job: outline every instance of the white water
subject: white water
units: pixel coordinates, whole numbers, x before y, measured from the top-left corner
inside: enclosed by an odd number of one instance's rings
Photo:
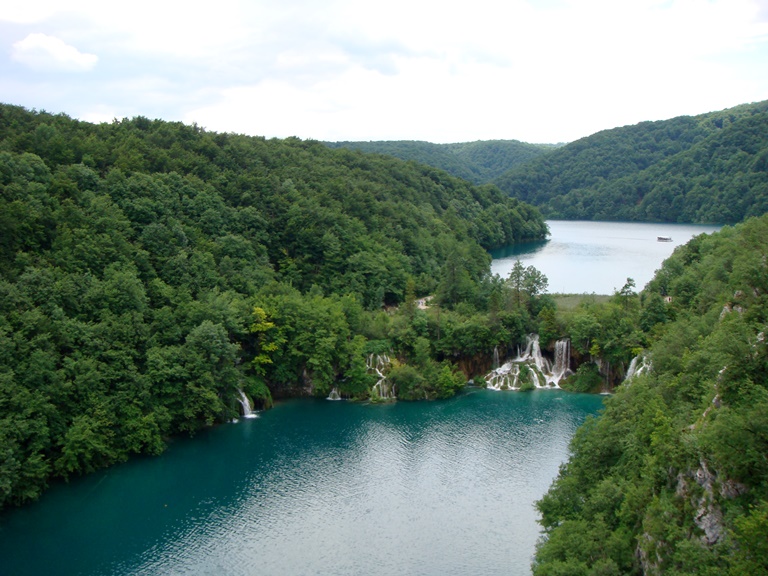
[[[623,383],[628,384],[632,378],[646,372],[650,371],[652,367],[650,360],[644,355],[639,355],[633,358],[627,371]]]
[[[495,390],[520,390],[523,386],[520,377],[522,372],[521,367],[525,366],[531,384],[536,388],[559,388],[559,382],[565,377],[571,374],[570,365],[570,339],[556,341],[554,363],[550,362],[541,352],[538,334],[532,334],[528,336],[525,350],[518,353],[517,357],[492,370],[485,378],[487,384],[487,388]]]
[[[557,385],[561,379],[567,375],[570,371],[570,339],[564,339],[556,342],[555,349],[555,361],[552,370],[553,382]]]
[[[396,393],[394,385],[389,382],[384,372],[388,369],[391,363],[388,355],[370,354],[367,359],[366,363],[368,371],[376,374],[378,378],[377,383],[373,386],[372,390],[379,398],[388,400],[392,399],[396,399]]]
[[[242,389],[238,389],[239,399],[241,405],[242,413],[243,418],[254,418],[258,417],[258,414],[254,412],[251,404],[249,399]]]
[[[341,396],[339,394],[337,387],[334,387],[329,394],[329,395],[326,400],[336,401],[341,400]]]

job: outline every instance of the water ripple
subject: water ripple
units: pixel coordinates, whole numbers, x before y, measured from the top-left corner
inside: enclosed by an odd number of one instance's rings
[[[590,397],[571,396],[557,402],[551,392],[527,394],[491,394],[480,391],[448,402],[365,406],[342,402],[294,402],[281,405],[260,417],[217,429],[188,442],[178,442],[166,455],[118,467],[98,483],[75,483],[45,497],[38,508],[7,516],[0,538],[0,558],[7,559],[10,551],[26,550],[8,573],[23,575],[50,572],[31,550],[44,549],[59,558],[65,574],[191,574],[285,574],[390,575],[529,574],[530,557],[538,534],[532,502],[544,493],[567,454],[567,443],[578,423],[599,404]],[[45,516],[46,508],[69,519],[80,533],[68,536]]]

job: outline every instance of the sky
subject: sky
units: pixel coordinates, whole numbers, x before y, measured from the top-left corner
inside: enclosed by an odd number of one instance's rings
[[[713,111],[768,98],[768,0],[390,0],[386,2],[363,0],[130,0],[26,0],[0,2],[0,101],[98,123],[137,116],[197,124],[211,131],[332,141],[353,140],[422,140],[437,143],[511,139],[534,143],[569,142],[608,128]]]

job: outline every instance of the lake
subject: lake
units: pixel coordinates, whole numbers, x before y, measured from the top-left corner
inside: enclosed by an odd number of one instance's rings
[[[567,445],[579,423],[602,407],[602,396],[571,394],[559,390],[508,393],[471,389],[448,401],[377,405],[319,400],[288,400],[256,418],[212,428],[191,439],[176,439],[163,456],[138,458],[98,473],[53,486],[39,502],[0,515],[0,572],[3,576],[127,574],[253,575],[527,575],[538,532],[533,502],[544,494],[567,456]]]
[[[518,257],[525,266],[532,265],[546,275],[549,281],[548,293],[580,293],[611,294],[623,287],[629,277],[635,281],[637,291],[641,290],[677,246],[687,243],[694,236],[719,230],[721,226],[711,225],[577,221],[549,220],[551,238],[546,241],[524,243],[492,251],[492,272],[505,278],[509,275]],[[657,242],[659,236],[672,237],[672,242]]]

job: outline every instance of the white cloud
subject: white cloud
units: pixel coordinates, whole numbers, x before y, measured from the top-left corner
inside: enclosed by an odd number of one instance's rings
[[[768,98],[768,28],[762,0],[506,0],[390,0],[387,4],[342,0],[221,0],[217,3],[135,0],[132,4],[91,0],[27,0],[23,8],[0,7],[0,18],[51,36],[31,35],[13,47],[13,58],[41,70],[91,69],[97,57],[81,53],[56,38],[93,49],[108,64],[88,76],[89,82],[45,95],[63,112],[96,111],[120,117],[135,115],[195,121],[208,128],[274,136],[293,135],[323,139],[422,139],[434,141],[509,138],[540,142],[572,140],[614,126],[704,112]],[[14,78],[0,80],[0,99],[14,101],[9,95]],[[52,105],[36,100],[33,105],[50,109]]]
[[[55,37],[40,33],[31,33],[22,40],[13,44],[12,53],[12,59],[31,68],[39,70],[57,70],[83,72],[93,69],[99,59],[96,55],[81,52],[76,48]]]
[[[79,115],[80,119],[92,123],[108,123],[115,119],[119,119],[120,117],[114,110],[114,109],[108,106],[96,106],[85,112]]]

